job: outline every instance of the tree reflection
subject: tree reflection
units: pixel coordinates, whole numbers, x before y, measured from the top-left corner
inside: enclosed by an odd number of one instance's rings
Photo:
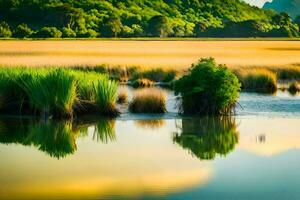
[[[192,154],[198,157],[199,159],[208,160],[214,159],[216,155],[226,156],[229,152],[233,150],[238,142],[238,136],[237,127],[234,119],[230,117],[219,117],[215,118],[209,117],[193,119],[182,119],[182,126],[180,127],[181,131],[178,133],[174,133],[173,140],[175,142],[184,148],[189,150]]]

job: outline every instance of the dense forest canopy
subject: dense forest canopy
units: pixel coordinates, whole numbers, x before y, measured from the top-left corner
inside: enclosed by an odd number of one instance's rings
[[[265,10],[248,4],[240,0],[131,0],[24,0],[0,0],[0,37],[16,37],[20,38],[29,37],[45,38],[50,37],[65,37],[69,38],[78,37],[82,38],[87,37],[271,37],[297,37],[299,33],[299,28],[286,13],[277,13],[271,10]]]

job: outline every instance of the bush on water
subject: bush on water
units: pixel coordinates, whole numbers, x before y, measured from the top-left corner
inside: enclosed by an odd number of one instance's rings
[[[152,89],[143,89],[136,91],[132,100],[129,104],[129,110],[134,113],[165,113],[166,111],[166,96],[164,92],[162,90],[154,88],[150,88]]]
[[[180,105],[179,104],[180,111],[186,114],[211,115],[226,115],[231,114],[236,104],[237,100],[239,96],[240,88],[240,84],[236,76],[224,65],[217,65],[213,58],[205,58],[207,59],[202,59],[197,63],[192,65],[192,66],[188,73],[175,82],[175,94],[180,94],[182,97]]]

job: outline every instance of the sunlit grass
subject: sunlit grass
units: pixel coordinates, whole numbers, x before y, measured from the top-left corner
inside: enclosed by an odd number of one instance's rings
[[[256,68],[252,68],[254,69],[245,69],[235,70],[234,72],[237,76],[239,80],[242,84],[242,89],[247,90],[258,92],[271,93],[275,92],[277,89],[277,77],[276,73],[270,70],[266,69]]]
[[[134,113],[165,113],[166,111],[166,95],[162,90],[154,88],[150,88],[152,89],[142,89],[135,92],[134,96],[129,105],[129,110]]]

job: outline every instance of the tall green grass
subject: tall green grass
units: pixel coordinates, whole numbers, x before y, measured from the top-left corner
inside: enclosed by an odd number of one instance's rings
[[[73,76],[67,71],[60,69],[55,69],[46,74],[40,73],[26,73],[22,75],[18,83],[21,88],[23,88],[27,95],[31,106],[36,110],[41,113],[44,118],[48,118],[49,114],[58,117],[71,117],[73,114],[73,107],[77,99],[77,91],[76,93],[77,84],[74,76]]]
[[[99,80],[97,84],[94,84],[95,102],[99,110],[102,115],[114,116],[118,115],[118,112],[116,108],[117,95],[118,83],[115,81],[109,80],[108,78],[104,78],[100,80]]]

